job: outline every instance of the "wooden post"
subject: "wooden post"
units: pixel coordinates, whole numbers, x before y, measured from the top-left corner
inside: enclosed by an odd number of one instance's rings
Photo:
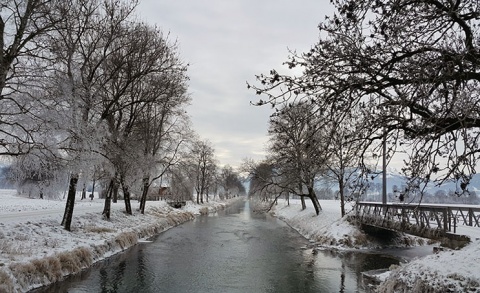
[[[448,217],[448,208],[445,208],[443,211],[443,219],[444,231],[447,232],[448,230],[448,222],[449,224]]]
[[[473,219],[472,219],[474,212],[472,208],[469,208],[469,212],[468,210],[469,216],[469,226],[472,226],[473,228]]]

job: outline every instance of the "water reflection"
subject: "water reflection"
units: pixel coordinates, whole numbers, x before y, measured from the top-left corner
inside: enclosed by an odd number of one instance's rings
[[[248,201],[213,215],[202,217],[154,237],[152,243],[141,243],[127,252],[112,258],[84,273],[63,282],[36,292],[156,292],[364,292],[361,283],[361,271],[388,267],[392,263],[399,263],[395,259],[378,255],[353,252],[319,251],[313,249],[306,240],[284,223],[268,215],[252,213]]]

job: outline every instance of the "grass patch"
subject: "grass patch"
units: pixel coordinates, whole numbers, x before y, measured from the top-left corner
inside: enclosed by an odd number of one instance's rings
[[[137,234],[133,232],[123,232],[115,238],[115,243],[120,246],[121,249],[124,249],[130,247],[134,245],[138,242]]]
[[[201,207],[199,211],[201,215],[208,215],[209,213],[209,211],[207,207]]]
[[[2,270],[0,270],[0,293],[14,292],[14,286],[13,282],[11,278],[7,273]]]
[[[3,254],[8,255],[31,255],[27,253],[26,252],[25,246],[20,243],[16,242],[12,243],[12,241],[6,240],[0,240],[0,250]]]
[[[93,225],[84,227],[85,232],[100,233],[108,233],[115,232],[115,230],[107,227],[99,227]]]

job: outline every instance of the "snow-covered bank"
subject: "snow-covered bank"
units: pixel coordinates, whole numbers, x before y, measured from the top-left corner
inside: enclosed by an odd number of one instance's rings
[[[424,257],[414,259],[408,263],[402,264],[379,276],[384,281],[376,288],[376,292],[386,292],[390,293],[397,292],[421,293],[428,292],[480,292],[480,227],[475,229],[469,229],[472,242],[460,250],[446,250]],[[285,201],[280,201],[274,208],[274,213],[280,218],[307,238],[319,245],[337,248],[364,248],[369,247],[366,236],[359,230],[340,217],[339,201],[321,201],[322,210],[319,216],[315,215],[313,207],[309,206],[306,210],[301,211],[300,201],[291,200],[288,207]]]
[[[184,222],[191,220],[197,215],[203,214],[224,208],[229,202],[212,202],[202,205],[197,205],[190,203],[181,210],[171,208],[166,202],[161,201],[147,202],[146,210],[144,216],[135,210],[133,215],[125,215],[123,200],[112,205],[111,220],[105,221],[101,215],[103,208],[103,200],[98,199],[90,200],[80,200],[76,202],[71,232],[65,231],[60,225],[65,204],[64,200],[52,200],[30,199],[15,196],[15,191],[9,190],[0,190],[0,292],[24,292],[60,280],[67,275],[76,273],[98,261],[135,245],[138,241],[152,236]]]
[[[363,247],[367,244],[365,234],[354,226],[349,223],[346,219],[341,219],[340,206],[339,201],[329,200],[321,202],[322,209],[321,213],[317,216],[310,202],[307,202],[307,209],[302,211],[300,201],[298,200],[290,200],[290,206],[284,201],[280,201],[274,207],[273,211],[276,216],[284,221],[306,238],[319,245],[335,248],[358,248]]]
[[[379,248],[380,244],[371,241],[374,240],[355,226],[348,222],[346,218],[341,218],[340,202],[333,200],[325,200],[321,201],[322,211],[317,217],[310,202],[307,200],[307,209],[302,211],[300,201],[298,200],[290,200],[290,206],[285,202],[280,201],[275,207],[273,211],[276,216],[284,221],[305,237],[317,245],[334,249],[370,249]],[[425,243],[425,239],[405,234],[393,240],[391,245],[398,246],[402,246],[421,245]],[[346,213],[348,214],[352,212],[352,205],[347,202]]]

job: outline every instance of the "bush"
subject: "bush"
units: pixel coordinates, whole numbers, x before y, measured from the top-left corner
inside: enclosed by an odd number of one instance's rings
[[[115,243],[116,243],[121,247],[119,248],[124,249],[134,245],[138,242],[137,234],[133,232],[123,232],[115,238]]]
[[[0,293],[14,292],[14,288],[12,280],[8,274],[2,270],[0,270]]]

